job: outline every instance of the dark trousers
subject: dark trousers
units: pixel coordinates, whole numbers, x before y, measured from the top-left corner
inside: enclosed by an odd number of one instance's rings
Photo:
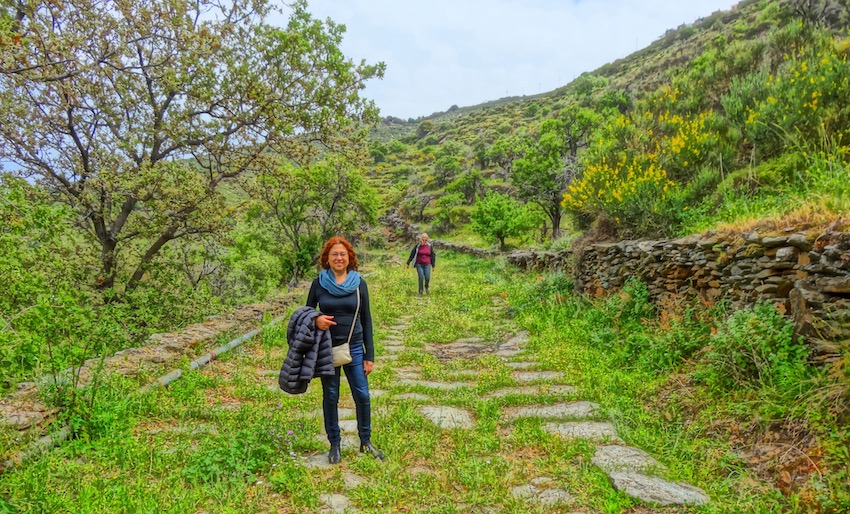
[[[423,294],[423,285],[425,291],[429,290],[430,279],[431,271],[431,264],[416,264],[415,267],[417,271],[418,277],[418,288],[419,294]]]
[[[364,347],[362,341],[351,343],[352,362],[344,366],[335,368],[335,375],[331,377],[321,377],[323,390],[323,410],[325,431],[331,445],[339,444],[341,440],[341,434],[339,423],[338,407],[340,392],[340,368],[344,370],[349,385],[355,402],[358,433],[362,444],[370,442],[371,430],[371,412],[368,382],[363,365],[364,357]]]

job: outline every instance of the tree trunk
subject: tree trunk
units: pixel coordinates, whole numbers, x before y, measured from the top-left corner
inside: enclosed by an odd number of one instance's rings
[[[560,209],[556,209],[550,217],[552,222],[552,240],[554,241],[560,237],[560,231],[561,213]]]
[[[138,286],[147,270],[148,265],[163,246],[170,240],[175,239],[176,227],[169,227],[148,249],[142,258],[128,283],[125,288],[125,292],[133,291]]]
[[[116,271],[116,267],[115,250],[117,243],[114,238],[107,238],[101,241],[101,273],[97,280],[96,287],[98,290],[105,291],[111,288],[115,285]]]

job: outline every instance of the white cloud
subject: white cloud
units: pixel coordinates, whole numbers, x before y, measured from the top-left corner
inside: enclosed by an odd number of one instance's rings
[[[731,6],[731,0],[527,0],[409,0],[405,2],[386,0],[310,0],[309,11],[319,18],[329,17],[347,28],[342,47],[346,54],[355,61],[386,62],[387,70],[384,80],[371,80],[363,94],[376,101],[384,116],[416,117],[446,110],[452,105],[472,105],[510,95],[533,94],[554,89],[579,75],[648,45],[668,30]]]

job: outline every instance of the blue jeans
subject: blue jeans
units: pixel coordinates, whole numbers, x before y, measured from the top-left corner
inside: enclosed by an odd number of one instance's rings
[[[423,284],[424,286],[424,290],[428,290],[430,281],[431,265],[429,264],[416,264],[415,267],[417,271],[418,277],[418,288],[419,294],[423,294]]]
[[[371,432],[371,412],[368,382],[363,365],[364,357],[364,347],[362,341],[351,342],[352,362],[344,366],[335,368],[335,375],[331,377],[321,377],[323,392],[323,411],[325,431],[331,445],[339,445],[341,440],[341,434],[339,423],[338,405],[340,393],[340,368],[344,369],[355,403],[355,407],[359,437],[362,444],[370,442]]]

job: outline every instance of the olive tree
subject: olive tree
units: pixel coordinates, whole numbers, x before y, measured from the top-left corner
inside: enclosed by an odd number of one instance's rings
[[[306,156],[322,143],[332,149],[343,132],[377,120],[375,104],[359,96],[366,80],[383,75],[383,64],[353,63],[339,49],[345,27],[311,18],[304,0],[289,4],[284,27],[271,23],[275,3],[265,0],[65,0],[19,0],[13,4],[6,0],[0,27],[0,159],[13,163],[14,172],[42,183],[75,210],[100,261],[99,289],[119,293],[136,289],[164,245],[179,238],[216,231],[223,211],[221,185],[258,168],[263,160]]]

